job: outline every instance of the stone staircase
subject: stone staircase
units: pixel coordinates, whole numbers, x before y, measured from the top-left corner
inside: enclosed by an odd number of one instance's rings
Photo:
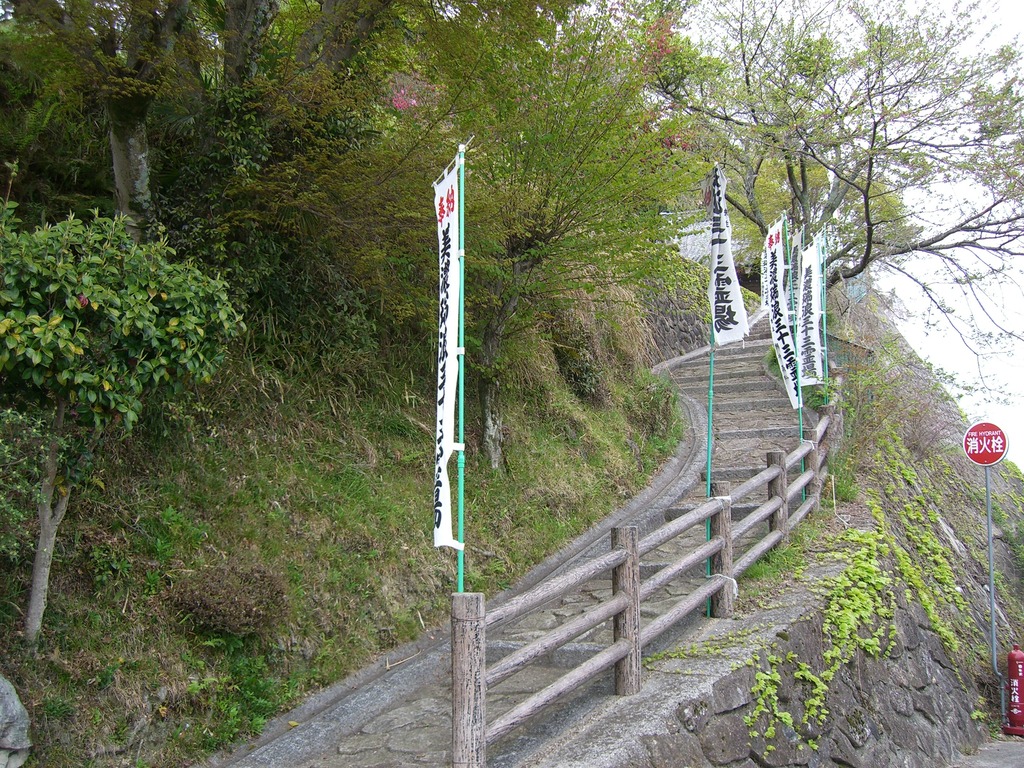
[[[712,461],[711,496],[728,496],[737,485],[751,478],[765,468],[768,451],[780,451],[787,455],[799,446],[801,427],[798,413],[793,409],[780,381],[767,373],[771,344],[767,319],[763,317],[755,322],[746,340],[716,350],[714,362],[714,387],[712,417]],[[710,355],[705,354],[699,359],[675,368],[670,374],[681,395],[696,401],[706,410],[711,363]],[[666,521],[684,515],[707,499],[706,459],[698,482],[666,511]],[[732,511],[734,520],[741,520],[767,498],[763,490],[734,505]],[[803,430],[811,432],[817,423],[817,414],[805,408],[803,414]],[[764,523],[752,531],[760,537],[768,523]]]
[[[800,441],[798,416],[792,408],[780,382],[767,374],[767,360],[771,346],[766,319],[756,324],[747,340],[716,350],[714,365],[712,488],[713,495],[727,495],[730,484],[747,479],[765,467],[765,456],[768,451],[779,450],[788,453],[798,446]],[[706,406],[707,401],[710,357],[675,369],[671,374],[681,393],[698,400]],[[813,426],[814,414],[805,413],[805,426]],[[696,488],[691,496],[703,497],[704,488]]]

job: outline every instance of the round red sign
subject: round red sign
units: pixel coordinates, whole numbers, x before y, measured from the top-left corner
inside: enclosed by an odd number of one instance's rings
[[[982,466],[989,466],[997,464],[1005,457],[1008,447],[1006,435],[998,426],[988,422],[978,422],[971,426],[964,435],[963,442],[964,451],[971,461]]]

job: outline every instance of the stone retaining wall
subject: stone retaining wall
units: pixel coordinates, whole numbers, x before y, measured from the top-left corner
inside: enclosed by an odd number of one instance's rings
[[[685,354],[708,344],[709,340],[708,321],[698,313],[689,308],[691,302],[685,301],[683,297],[664,294],[657,294],[646,299],[647,318],[656,350],[656,360],[668,360]]]
[[[603,708],[522,765],[550,768],[759,768],[782,766],[869,768],[934,768],[951,764],[962,753],[972,753],[986,740],[983,727],[970,717],[979,698],[971,680],[960,678],[919,606],[902,604],[895,619],[897,635],[886,658],[875,659],[859,654],[833,678],[825,704],[830,713],[822,724],[793,728],[777,723],[776,735],[770,742],[749,732],[763,733],[768,723],[763,714],[753,729],[745,721],[755,708],[755,672],[768,669],[768,655],[779,658],[778,708],[791,714],[795,723],[802,721],[805,685],[793,677],[800,661],[816,672],[823,668],[822,616],[807,592],[782,607],[729,620],[716,620],[689,646],[694,654],[650,663],[643,692],[635,697],[610,699]]]

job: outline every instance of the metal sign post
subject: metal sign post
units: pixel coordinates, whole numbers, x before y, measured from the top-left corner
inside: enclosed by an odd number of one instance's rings
[[[985,468],[985,479],[989,573],[990,620],[990,638],[992,667],[999,681],[1001,696],[1001,725],[1005,730],[1007,722],[1006,693],[1002,674],[999,669],[996,633],[995,583],[994,574],[993,529],[991,498],[990,472],[992,466],[999,463],[1005,456],[1008,448],[1006,435],[999,427],[989,422],[978,422],[971,426],[964,435],[963,446],[967,459]]]

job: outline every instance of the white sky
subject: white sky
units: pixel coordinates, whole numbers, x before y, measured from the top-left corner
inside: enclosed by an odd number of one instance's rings
[[[1024,469],[1024,343],[1010,339],[990,351],[984,351],[979,354],[965,346],[959,337],[935,311],[929,311],[923,299],[917,299],[920,290],[902,277],[887,277],[882,281],[885,289],[894,289],[911,314],[902,330],[904,335],[921,356],[937,367],[953,375],[958,382],[976,390],[959,396],[959,403],[971,421],[989,421],[1002,428],[1007,434],[1009,447],[1008,458]],[[1024,331],[1024,296],[1018,296],[1016,302],[1007,302],[993,311],[1005,326]],[[1024,285],[1024,273],[1019,277]]]

